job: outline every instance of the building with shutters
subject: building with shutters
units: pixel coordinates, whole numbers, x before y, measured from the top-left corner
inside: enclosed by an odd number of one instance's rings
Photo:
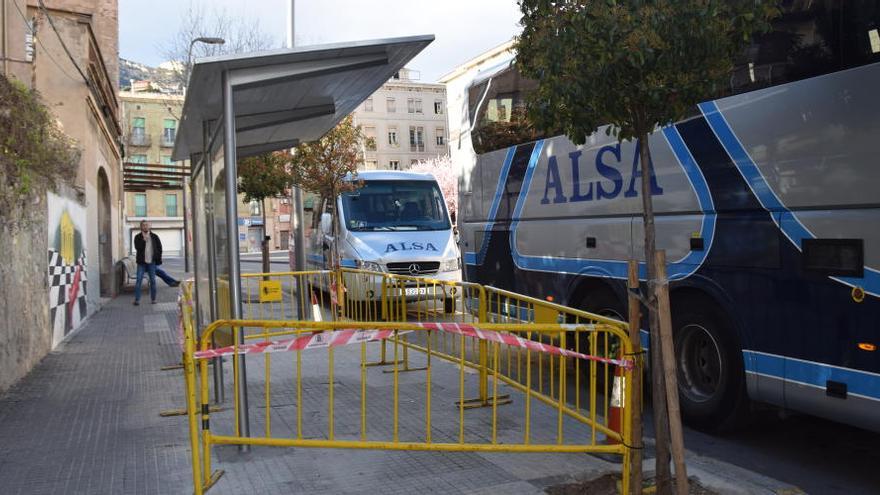
[[[367,138],[364,151],[365,169],[407,170],[414,162],[448,154],[448,128],[446,115],[447,101],[445,85],[418,81],[418,72],[403,69],[361,104],[353,114],[355,124],[362,126],[364,134]]]
[[[123,91],[119,93],[124,141],[126,152],[126,170],[157,170],[155,166],[166,165],[168,171],[185,164],[172,162],[171,157],[184,98],[180,95]],[[124,202],[123,236],[127,253],[134,253],[132,240],[139,230],[140,221],[146,220],[152,224],[152,229],[161,239],[164,253],[171,255],[182,255],[184,247],[183,195],[179,187],[165,188],[163,184],[152,184],[138,190],[127,183]]]

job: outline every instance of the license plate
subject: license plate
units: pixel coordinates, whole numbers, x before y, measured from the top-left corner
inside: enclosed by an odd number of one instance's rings
[[[411,288],[405,288],[405,296],[426,295],[427,293],[427,287],[413,287]]]

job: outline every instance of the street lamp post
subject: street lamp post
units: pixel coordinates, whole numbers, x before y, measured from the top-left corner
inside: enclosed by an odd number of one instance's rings
[[[183,241],[184,249],[184,253],[185,273],[190,273],[190,268],[189,243],[187,213],[187,202],[186,193],[188,177],[184,176],[182,183],[183,222],[184,237]],[[192,52],[194,44],[198,42],[208,44],[225,44],[225,39],[217,37],[199,37],[192,40],[189,45],[185,69],[186,73],[185,84],[184,88],[188,87],[189,79],[191,73],[192,59]]]
[[[198,42],[200,43],[220,45],[225,43],[225,39],[217,37],[198,37],[191,40],[189,46],[186,64],[185,68],[186,72],[186,81],[185,83],[188,87],[189,77],[191,72],[192,62],[192,52],[194,44]]]

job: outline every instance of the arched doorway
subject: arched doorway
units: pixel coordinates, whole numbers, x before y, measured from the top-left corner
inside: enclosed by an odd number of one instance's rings
[[[98,237],[99,241],[98,254],[98,259],[100,275],[100,297],[113,297],[114,285],[114,279],[112,253],[113,238],[112,231],[111,195],[109,181],[104,169],[100,168],[98,172]]]

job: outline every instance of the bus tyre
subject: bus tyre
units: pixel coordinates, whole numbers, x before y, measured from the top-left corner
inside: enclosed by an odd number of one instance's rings
[[[703,300],[690,300],[672,311],[674,335],[674,342],[680,406],[683,418],[691,426],[705,430],[718,431],[730,430],[740,424],[745,415],[746,399],[742,352],[730,325],[715,305]]]
[[[582,300],[579,308],[585,311],[605,317],[626,321],[627,312],[615,294],[609,289],[597,289],[589,291]],[[605,349],[605,339],[597,339],[597,349],[590,349],[588,334],[583,334],[577,340],[576,346],[574,335],[569,336],[566,346],[572,349],[578,346],[578,351],[587,354],[616,358],[615,354],[619,349],[619,345],[613,339],[609,341],[610,349]],[[599,383],[600,387],[604,380],[604,374]]]

